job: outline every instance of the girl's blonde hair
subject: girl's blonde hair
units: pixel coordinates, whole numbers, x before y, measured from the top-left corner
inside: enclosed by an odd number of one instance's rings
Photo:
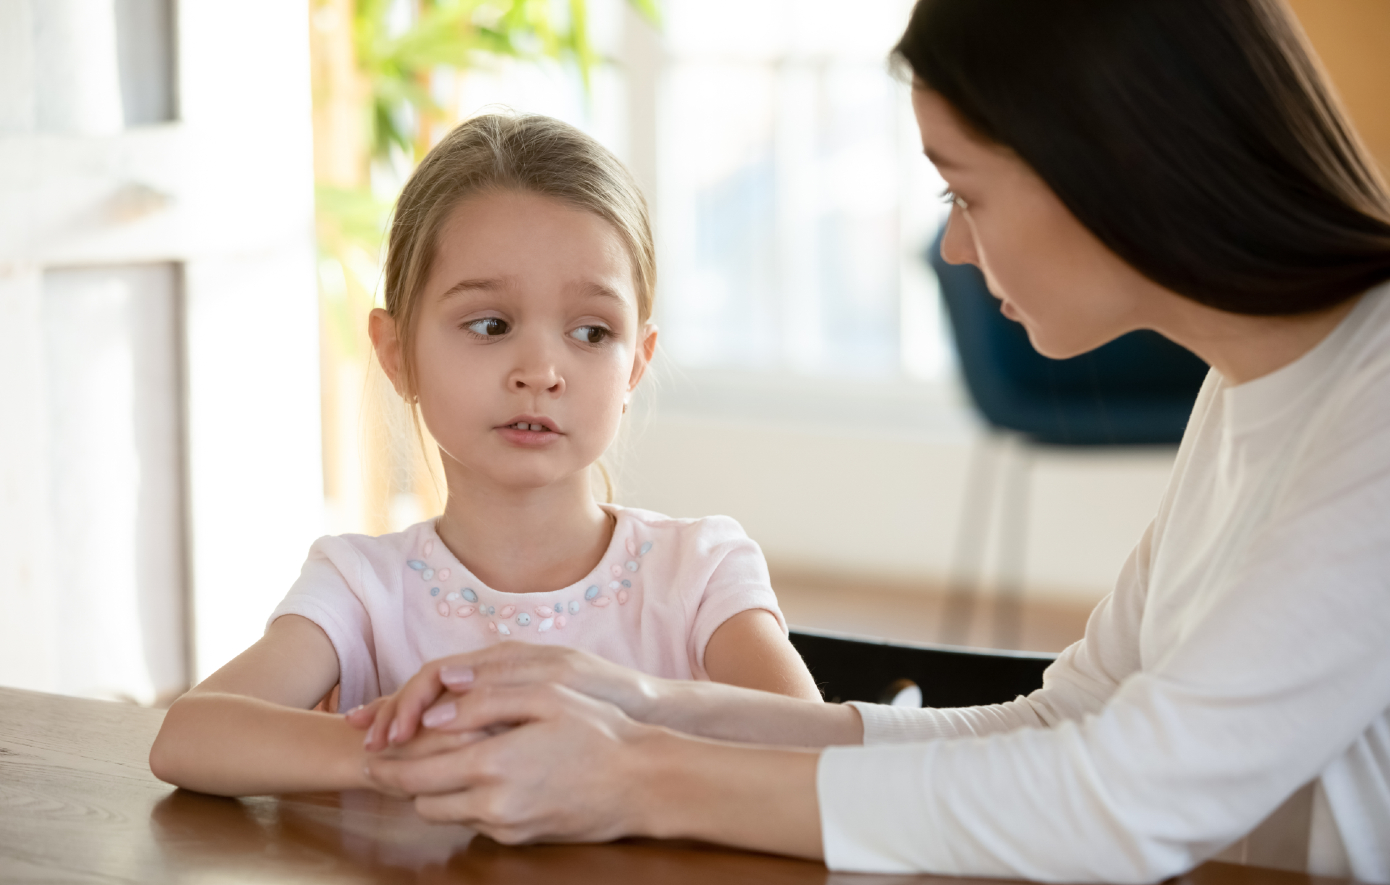
[[[423,287],[432,269],[440,231],[453,208],[463,199],[483,193],[512,190],[551,197],[603,218],[620,234],[633,264],[639,330],[651,317],[656,281],[655,249],[645,200],[630,173],[612,153],[576,127],[546,116],[488,113],[464,121],[429,152],[407,182],[397,203],[389,236],[385,273],[385,308],[394,320],[401,345],[404,393],[414,396],[413,324]]]
[[[488,113],[465,120],[428,153],[407,182],[397,202],[389,235],[385,272],[385,308],[394,321],[402,355],[401,391],[406,399],[427,472],[433,477],[434,471],[415,403],[414,322],[422,291],[434,263],[440,231],[455,206],[467,198],[485,193],[511,190],[548,196],[605,219],[620,234],[633,266],[639,332],[651,317],[656,285],[655,249],[646,202],[630,173],[612,153],[576,127],[546,116]],[[613,501],[613,482],[602,462],[596,464],[604,483],[607,501]]]

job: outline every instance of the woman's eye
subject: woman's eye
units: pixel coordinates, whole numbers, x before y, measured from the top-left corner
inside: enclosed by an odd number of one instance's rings
[[[613,335],[611,331],[603,326],[580,326],[570,333],[570,337],[587,344],[594,345],[600,344]]]
[[[507,322],[498,318],[484,318],[467,323],[464,328],[482,337],[495,337],[503,335],[510,329]]]
[[[941,192],[940,197],[943,203],[946,203],[962,209],[969,209],[968,205],[966,201],[948,188]]]

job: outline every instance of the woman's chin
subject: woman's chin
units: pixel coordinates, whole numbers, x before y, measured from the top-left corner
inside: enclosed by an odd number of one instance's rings
[[[1098,344],[1081,344],[1074,340],[1067,340],[1041,334],[1027,323],[1023,323],[1031,344],[1036,351],[1043,356],[1056,360],[1061,360],[1075,357],[1094,349]]]
[[[1097,349],[1115,339],[1119,335],[1112,335],[1108,337],[1098,336],[1083,339],[1072,336],[1062,337],[1041,334],[1025,323],[1025,327],[1031,344],[1038,353],[1051,359],[1058,360],[1070,359]]]

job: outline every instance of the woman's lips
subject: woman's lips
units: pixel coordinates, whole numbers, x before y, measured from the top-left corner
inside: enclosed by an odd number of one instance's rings
[[[1021,316],[1009,301],[1003,300],[1001,303],[1001,313],[1007,318],[1016,322],[1021,322]]]

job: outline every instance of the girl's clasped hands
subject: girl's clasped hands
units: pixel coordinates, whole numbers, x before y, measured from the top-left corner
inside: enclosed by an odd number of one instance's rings
[[[363,773],[373,787],[387,793],[414,799],[418,812],[427,819],[461,822],[506,843],[542,837],[590,841],[612,838],[635,827],[610,785],[621,776],[613,767],[637,761],[629,746],[661,730],[640,721],[654,706],[665,682],[571,649],[510,643],[428,663],[400,691],[348,712],[346,720],[363,731],[369,756]],[[593,803],[613,804],[603,812],[576,815],[574,803],[547,808],[553,797],[592,796],[587,811],[598,812]]]

